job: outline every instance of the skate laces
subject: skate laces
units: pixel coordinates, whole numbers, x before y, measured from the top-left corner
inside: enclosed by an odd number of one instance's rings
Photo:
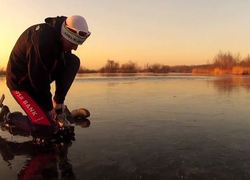
[[[58,112],[56,119],[57,122],[60,128],[66,127],[70,125],[70,123],[67,119],[67,117],[65,113],[63,112],[59,113]]]

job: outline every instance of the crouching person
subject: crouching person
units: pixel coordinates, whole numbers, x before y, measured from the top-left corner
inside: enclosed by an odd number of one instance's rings
[[[76,50],[78,46],[82,44],[90,35],[86,21],[83,17],[76,15],[78,16],[64,17],[64,16],[45,19],[45,23],[37,24],[30,27],[23,32],[17,41],[12,51],[8,62],[6,78],[7,85],[15,99],[26,113],[32,125],[38,125],[42,127],[66,126],[69,124],[64,113],[64,100],[74,80],[80,65],[80,61],[78,57],[70,52]],[[50,89],[50,84],[55,81],[55,92],[53,98]]]

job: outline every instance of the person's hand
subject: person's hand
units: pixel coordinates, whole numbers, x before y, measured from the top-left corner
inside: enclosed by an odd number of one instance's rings
[[[49,116],[52,121],[55,121],[57,116],[57,114],[54,108],[50,111],[49,112]]]
[[[61,109],[63,112],[65,108],[65,105],[62,103],[57,103],[55,100],[51,101],[53,102],[53,108],[56,109]]]

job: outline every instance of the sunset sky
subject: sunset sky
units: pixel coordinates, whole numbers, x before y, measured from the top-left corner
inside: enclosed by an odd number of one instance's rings
[[[235,54],[239,53],[243,58],[250,53],[250,0],[141,0],[57,0],[0,0],[0,66],[5,67],[11,50],[20,34],[28,27],[34,24],[43,22],[46,17],[77,15],[81,15],[85,17],[89,25],[89,28],[92,34],[86,42],[75,52],[80,58],[83,66],[92,69],[100,68],[109,59],[124,63],[130,61],[136,62],[141,66],[148,64],[159,63],[169,65],[183,65],[204,64],[212,60],[215,55],[220,51],[226,52],[229,51]]]

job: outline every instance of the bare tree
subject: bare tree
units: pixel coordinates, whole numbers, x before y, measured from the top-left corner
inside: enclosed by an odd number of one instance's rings
[[[139,71],[139,68],[136,63],[135,63],[131,61],[128,61],[130,62],[121,65],[120,72],[125,73],[135,73]]]
[[[107,73],[115,73],[119,71],[119,67],[120,67],[119,63],[114,61],[115,60],[107,60],[106,65],[100,69],[100,72]]]
[[[170,70],[170,66],[166,65],[164,65],[156,63],[157,64],[154,64],[150,65],[148,63],[143,71],[145,72],[160,73],[168,73]]]
[[[239,55],[235,56],[233,56],[230,52],[224,53],[220,52],[215,56],[214,61],[214,66],[217,67],[222,68],[229,69],[238,64],[239,62],[240,57]]]
[[[240,61],[239,65],[242,66],[250,66],[250,55],[246,55],[248,56],[244,58]]]

